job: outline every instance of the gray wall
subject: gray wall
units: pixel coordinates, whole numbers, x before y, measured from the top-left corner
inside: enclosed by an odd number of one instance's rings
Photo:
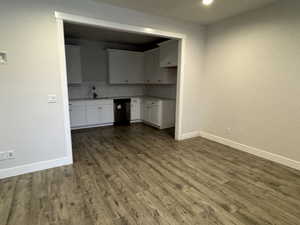
[[[201,100],[201,130],[247,145],[261,149],[296,160],[300,161],[300,140],[299,136],[300,130],[300,62],[300,1],[290,0],[279,1],[272,6],[235,17],[209,27],[206,41],[205,74],[201,82],[202,95]]]
[[[0,169],[13,167],[48,160],[66,157],[66,140],[64,139],[62,94],[59,71],[56,22],[54,16],[54,10],[134,25],[139,25],[176,32],[185,33],[187,37],[186,68],[186,79],[184,83],[183,104],[183,133],[198,130],[200,122],[198,105],[199,85],[202,67],[203,38],[201,28],[197,25],[159,17],[98,3],[90,0],[28,0],[24,1],[12,0],[1,0],[0,13],[1,17],[0,24],[1,36],[0,49],[8,52],[8,65],[0,66],[0,100],[1,104],[0,119],[1,128],[0,133],[0,151],[13,148],[16,152],[16,159],[0,162]],[[47,94],[56,94],[58,98],[57,104],[47,104]]]

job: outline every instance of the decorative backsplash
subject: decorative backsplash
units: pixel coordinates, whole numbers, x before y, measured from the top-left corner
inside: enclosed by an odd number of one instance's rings
[[[95,86],[98,97],[108,97],[129,96],[143,96],[143,95],[159,97],[168,98],[176,98],[176,85],[152,85],[148,86],[140,85],[110,85],[105,82],[84,82],[80,85],[76,86],[70,85],[68,91],[69,89],[69,99],[77,99],[92,98],[92,87]]]

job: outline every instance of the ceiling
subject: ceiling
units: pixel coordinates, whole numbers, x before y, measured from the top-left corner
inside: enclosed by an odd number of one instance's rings
[[[169,39],[164,38],[142,34],[126,32],[97,27],[93,26],[77,24],[68,23],[64,23],[64,30],[66,38],[84,39],[89,40],[109,42],[125,44],[130,44],[144,46],[151,46]]]
[[[182,20],[194,22],[202,24],[209,24],[244,12],[264,6],[278,0],[217,0],[210,6],[203,6],[200,0],[93,0],[99,2],[115,5],[120,7],[132,9],[156,15],[180,19]]]

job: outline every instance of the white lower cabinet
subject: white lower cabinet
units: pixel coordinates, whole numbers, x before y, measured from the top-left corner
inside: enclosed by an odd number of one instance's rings
[[[113,115],[113,101],[111,100],[95,100],[93,101],[88,101],[86,104],[87,120],[87,124],[90,125],[105,124],[109,123],[113,123],[114,120]]]
[[[161,122],[160,112],[161,108],[159,105],[152,105],[150,109],[150,123],[154,124],[155,125],[160,126]]]
[[[97,106],[87,106],[86,110],[87,116],[87,124],[90,125],[100,123],[101,112],[100,105],[99,107]]]
[[[141,121],[141,99],[139,98],[131,98],[131,122],[137,122]]]
[[[113,104],[111,105],[103,105],[101,109],[100,108],[101,114],[100,114],[101,116],[100,123],[108,123],[110,124],[114,122],[114,111]]]
[[[109,123],[113,123],[113,107],[109,105],[99,105],[97,106],[87,106],[86,113],[87,111],[87,124],[90,125],[102,124]]]
[[[144,97],[146,98],[131,98],[131,122],[143,122],[152,126],[162,129],[173,127],[175,126],[175,100],[166,100],[162,99],[152,98]],[[113,124],[114,120],[114,114],[113,99],[109,99],[105,100],[98,100],[76,101],[70,101],[70,115],[71,127],[72,129],[88,127],[100,126],[109,125]]]
[[[85,125],[86,121],[86,115],[85,102],[83,101],[79,101],[77,102],[73,102],[69,104],[70,115],[70,119],[71,127],[81,126]]]
[[[173,100],[148,99],[147,99],[146,98],[143,102],[143,107],[142,120],[146,123],[162,129],[173,127],[175,126],[175,101]]]
[[[145,122],[150,122],[150,107],[148,103],[149,102],[144,100],[142,106],[142,120]]]
[[[94,100],[92,101],[75,101],[70,103],[70,114],[71,128],[76,128],[80,127],[93,126],[99,125],[112,124],[114,121],[113,104],[113,100]]]

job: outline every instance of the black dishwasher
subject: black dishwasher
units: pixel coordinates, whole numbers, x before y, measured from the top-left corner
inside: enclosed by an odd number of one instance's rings
[[[114,114],[115,120],[114,125],[130,125],[130,121],[131,115],[130,110],[131,112],[131,99],[114,99]]]

